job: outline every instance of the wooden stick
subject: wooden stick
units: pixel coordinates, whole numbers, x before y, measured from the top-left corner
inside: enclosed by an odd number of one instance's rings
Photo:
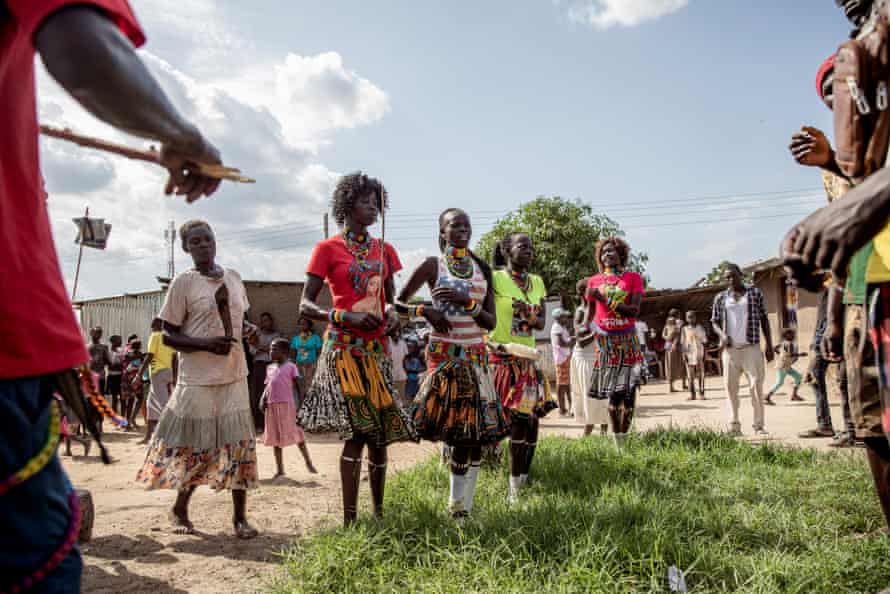
[[[100,139],[77,134],[67,128],[62,129],[40,124],[40,131],[42,135],[67,141],[87,148],[91,148],[118,155],[131,159],[143,161],[160,165],[160,154],[153,146],[146,150],[138,149]],[[255,179],[241,175],[240,169],[217,164],[205,164],[197,163],[197,172],[206,176],[241,183],[255,183]]]

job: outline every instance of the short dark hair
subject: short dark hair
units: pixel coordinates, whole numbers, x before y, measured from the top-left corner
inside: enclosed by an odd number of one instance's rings
[[[515,231],[506,234],[500,241],[495,244],[492,256],[492,265],[496,268],[505,268],[509,259],[509,253],[511,249],[513,240],[520,235],[525,235],[530,237],[525,231]]]
[[[213,233],[212,228],[206,221],[199,219],[192,219],[182,224],[179,230],[182,250],[188,253],[187,237],[193,230],[199,227],[205,227]]]
[[[260,314],[260,318],[265,317],[267,317],[271,319],[274,319],[271,313],[269,312],[263,312]]]
[[[602,270],[602,253],[606,245],[611,244],[614,248],[619,257],[622,267],[626,266],[629,258],[630,248],[626,241],[617,236],[609,236],[598,241],[596,245],[595,256],[598,269]]]
[[[287,339],[283,338],[276,338],[271,342],[270,347],[279,348],[285,350],[289,350],[290,344]]]
[[[344,225],[348,213],[352,210],[357,199],[370,193],[376,195],[378,208],[381,213],[389,207],[388,194],[384,186],[378,179],[370,177],[360,171],[342,176],[338,182],[332,196],[331,203],[333,217],[338,225]]]

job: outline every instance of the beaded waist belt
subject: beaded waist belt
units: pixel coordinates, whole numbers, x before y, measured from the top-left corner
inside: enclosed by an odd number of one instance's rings
[[[462,345],[444,342],[436,341],[430,343],[427,350],[430,355],[471,362],[479,364],[487,362],[487,355],[484,343],[469,345]]]
[[[353,356],[363,356],[368,354],[375,355],[380,355],[388,353],[386,346],[382,341],[375,339],[367,339],[331,328],[327,330],[325,337],[325,345],[330,348],[341,350],[349,350]]]

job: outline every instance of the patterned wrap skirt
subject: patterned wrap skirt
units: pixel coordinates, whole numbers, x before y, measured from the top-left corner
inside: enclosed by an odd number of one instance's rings
[[[587,398],[609,401],[611,405],[623,402],[632,402],[639,384],[643,360],[639,340],[635,331],[621,334],[597,334],[594,340],[595,356]]]
[[[215,490],[229,489],[238,490],[255,488],[257,479],[256,442],[246,379],[227,384],[212,386],[177,385],[169,402],[162,413],[136,480],[150,489],[181,489],[201,485],[208,485]]]
[[[506,417],[489,367],[484,344],[465,346],[432,341],[427,353],[428,372],[414,400],[413,419],[418,436],[429,441],[443,441],[450,446],[478,446],[498,442],[509,434],[509,421]]]
[[[367,342],[349,334],[329,330],[322,352],[318,360],[314,377],[299,412],[299,424],[310,433],[337,432],[342,439],[364,438],[370,445],[381,447],[398,441],[418,441],[409,415],[393,396],[392,362],[381,343],[376,341]]]
[[[494,379],[495,388],[505,411],[509,413],[510,419],[527,419],[532,416],[541,417],[558,407],[551,393],[549,383],[533,360],[489,352],[489,361]]]

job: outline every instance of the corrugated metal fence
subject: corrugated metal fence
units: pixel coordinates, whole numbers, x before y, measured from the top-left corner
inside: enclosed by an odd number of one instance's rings
[[[150,325],[152,320],[161,309],[165,293],[160,291],[135,295],[118,296],[95,301],[81,303],[79,307],[81,327],[85,340],[88,340],[89,329],[97,325],[102,327],[104,331],[104,341],[107,342],[109,335],[120,334],[124,339],[131,334],[137,334],[142,340],[145,345],[150,333]]]

